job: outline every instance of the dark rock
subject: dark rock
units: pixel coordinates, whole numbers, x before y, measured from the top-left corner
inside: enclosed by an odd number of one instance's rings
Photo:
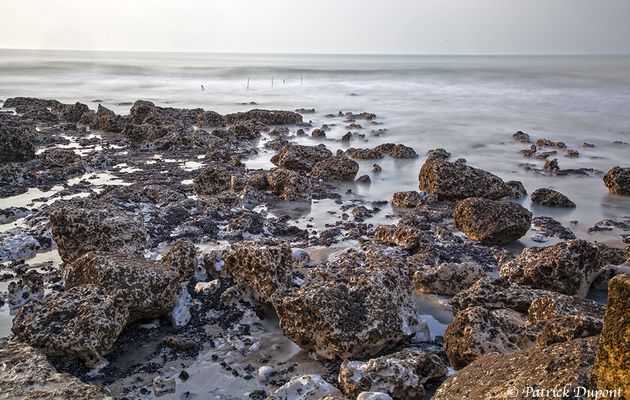
[[[376,146],[372,150],[377,152],[385,154],[393,158],[404,159],[417,158],[418,155],[413,148],[400,144],[387,143]]]
[[[363,175],[358,178],[357,178],[355,182],[357,183],[366,184],[370,184],[371,182],[371,178],[368,176],[370,175]]]
[[[379,159],[383,158],[383,153],[367,148],[349,148],[346,152],[351,158],[356,159]]]
[[[531,141],[530,137],[528,134],[521,131],[516,131],[512,136],[513,139],[522,143],[530,143]]]
[[[527,233],[531,225],[532,213],[518,204],[507,201],[498,201],[479,198],[468,198],[458,203],[454,212],[455,224],[460,231],[467,235],[470,239],[490,244],[501,244],[517,240]]]
[[[310,172],[317,163],[326,159],[332,157],[332,152],[323,145],[315,146],[289,145],[286,146],[278,153],[271,158],[271,162],[277,166],[292,170]]]
[[[0,162],[4,163],[9,162],[16,162],[27,161],[35,158],[35,149],[37,137],[37,133],[34,128],[26,126],[14,126],[0,122]]]
[[[212,163],[202,168],[193,182],[193,187],[196,193],[203,195],[213,195],[218,194],[230,189],[231,183],[231,174],[226,168],[218,163]]]
[[[618,166],[615,166],[607,172],[604,178],[604,183],[610,192],[621,195],[630,195],[630,168],[622,168]]]
[[[312,195],[312,184],[310,179],[302,173],[295,171],[282,168],[273,168],[267,176],[267,179],[269,186],[273,191],[277,195],[283,199],[289,201],[301,200],[306,199],[310,199]]]
[[[303,119],[301,115],[297,113],[289,111],[266,110],[256,109],[245,112],[239,112],[225,115],[226,122],[231,124],[243,121],[252,120],[265,124],[270,125],[299,124],[303,122]]]
[[[311,177],[315,179],[339,181],[353,181],[359,169],[359,164],[355,161],[343,155],[338,155],[326,159],[317,163],[313,168],[311,172]]]
[[[534,191],[531,195],[531,199],[533,203],[538,203],[544,206],[552,207],[575,208],[576,206],[568,197],[561,193],[557,191],[551,189],[545,188],[539,188]]]
[[[403,192],[397,192],[393,194],[391,202],[392,206],[396,207],[407,208],[414,208],[423,201],[423,196],[419,192],[415,191],[407,191]]]

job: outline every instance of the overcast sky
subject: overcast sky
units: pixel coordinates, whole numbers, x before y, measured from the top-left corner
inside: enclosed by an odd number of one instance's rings
[[[190,51],[310,53],[407,53],[430,54],[533,54],[630,53],[630,0],[198,0],[161,1],[155,0],[3,0],[0,9],[0,48],[86,49],[103,50]]]

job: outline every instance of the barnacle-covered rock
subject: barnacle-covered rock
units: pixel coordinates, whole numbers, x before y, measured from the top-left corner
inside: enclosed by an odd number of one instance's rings
[[[379,159],[383,158],[383,154],[380,152],[373,149],[365,148],[348,148],[345,153],[354,159]]]
[[[111,293],[118,292],[122,300],[128,305],[130,321],[156,318],[166,314],[173,308],[176,296],[179,290],[179,281],[180,277],[176,269],[163,263],[148,260],[139,255],[124,253],[91,252],[84,255],[65,266],[62,272],[67,288],[80,287],[87,284],[96,284],[106,289]]]
[[[230,189],[231,183],[231,174],[225,167],[217,163],[212,163],[202,168],[198,175],[193,181],[193,187],[196,193],[202,195],[211,195],[218,194],[227,190]]]
[[[436,355],[425,351],[413,349],[406,349],[396,353],[364,361],[344,361],[340,368],[339,379],[345,393],[349,396],[354,397],[365,391],[388,393],[392,398],[407,400],[424,398],[425,392],[423,384],[430,380],[436,380],[445,376],[447,372],[447,367],[441,359]]]
[[[415,272],[414,277],[414,282],[417,289],[424,292],[448,295],[454,295],[472,286],[476,281],[487,276],[487,274],[482,267],[478,264],[470,262],[465,262],[461,263],[443,263],[433,267],[422,268]]]
[[[531,193],[531,201],[534,203],[538,203],[544,206],[553,207],[570,208],[574,208],[576,207],[575,203],[570,200],[567,196],[557,191],[547,188],[540,188]]]
[[[317,163],[313,168],[311,172],[311,177],[314,179],[341,181],[353,181],[359,170],[359,166],[357,162],[343,155],[338,155],[326,159]]]
[[[99,386],[83,383],[78,378],[66,373],[59,373],[50,363],[43,352],[24,343],[15,342],[0,345],[0,363],[3,367],[0,377],[0,397],[8,399],[19,400],[71,399],[82,400],[101,400],[112,399]]]
[[[608,264],[597,246],[584,240],[578,239],[564,242],[544,248],[535,247],[524,249],[518,257],[503,264],[500,270],[501,276],[507,277],[511,282],[540,289],[550,290],[570,295],[585,296],[592,283]]]
[[[405,159],[416,158],[418,157],[418,155],[413,148],[402,144],[386,143],[377,146],[372,149],[373,151],[385,154],[393,158]]]
[[[454,221],[458,229],[471,239],[489,244],[501,244],[517,240],[527,233],[531,225],[532,213],[518,204],[508,201],[498,201],[481,198],[468,198],[458,203],[454,212]]]
[[[35,158],[35,150],[37,138],[37,133],[33,127],[21,125],[6,124],[0,121],[0,163],[9,162],[14,162],[27,161]]]
[[[426,334],[425,329],[417,318],[409,269],[399,257],[378,250],[367,254],[364,262],[356,259],[340,260],[326,267],[310,270],[305,285],[275,294],[273,302],[283,333],[304,349],[313,351],[318,356],[327,359],[335,358],[366,357],[422,334]]]
[[[297,171],[290,170],[283,168],[273,168],[267,176],[267,181],[273,192],[283,199],[289,201],[301,200],[306,199],[310,199],[312,195],[312,187],[311,180],[305,175]]]
[[[290,379],[290,381],[274,391],[266,400],[318,400],[328,398],[337,398],[342,396],[341,391],[327,382],[319,375],[313,374],[309,375],[296,376]]]
[[[263,302],[271,302],[272,296],[278,291],[283,291],[290,287],[292,279],[292,255],[291,250],[287,243],[279,240],[267,239],[240,242],[233,245],[230,250],[223,254],[225,273],[230,276],[240,285],[250,290],[256,299]]]
[[[53,292],[46,297],[43,305],[31,301],[21,308],[14,318],[12,331],[19,340],[41,349],[47,354],[67,359],[80,358],[90,367],[95,367],[103,361],[102,357],[111,351],[116,340],[129,320],[129,305],[117,290],[110,293],[103,287],[88,284],[71,288],[63,292]]]
[[[393,194],[391,202],[392,206],[396,207],[407,208],[413,208],[420,204],[423,198],[419,192],[415,191],[407,191],[403,192],[397,192]]]
[[[619,166],[615,166],[607,172],[603,179],[605,185],[611,193],[622,195],[630,195],[630,168],[623,168]]]
[[[332,156],[332,152],[323,145],[314,146],[294,145],[287,145],[271,158],[271,162],[277,166],[291,170],[310,172],[317,163],[326,159]]]
[[[90,251],[118,251],[140,253],[145,249],[147,233],[143,221],[142,216],[119,208],[111,204],[87,199],[76,198],[55,203],[54,207],[50,214],[50,222],[53,238],[58,247],[59,253],[64,262],[69,262]]]

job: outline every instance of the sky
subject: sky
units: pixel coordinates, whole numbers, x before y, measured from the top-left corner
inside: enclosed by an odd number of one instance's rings
[[[0,9],[0,48],[210,52],[420,54],[630,54],[630,0],[198,0],[161,1],[157,0],[3,0]]]

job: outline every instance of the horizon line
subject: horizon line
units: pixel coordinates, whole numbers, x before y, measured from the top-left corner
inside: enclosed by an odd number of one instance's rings
[[[289,56],[307,56],[311,55],[322,56],[444,56],[457,56],[470,57],[474,56],[487,57],[499,57],[503,56],[512,57],[553,57],[582,56],[630,56],[630,53],[526,53],[393,53],[370,53],[364,52],[356,53],[334,52],[274,52],[252,51],[208,51],[204,50],[194,51],[164,50],[123,50],[101,49],[60,49],[38,48],[8,48],[0,47],[0,51],[18,51],[41,52],[83,52],[106,53],[142,53],[165,54],[206,54],[229,55],[266,55]]]

